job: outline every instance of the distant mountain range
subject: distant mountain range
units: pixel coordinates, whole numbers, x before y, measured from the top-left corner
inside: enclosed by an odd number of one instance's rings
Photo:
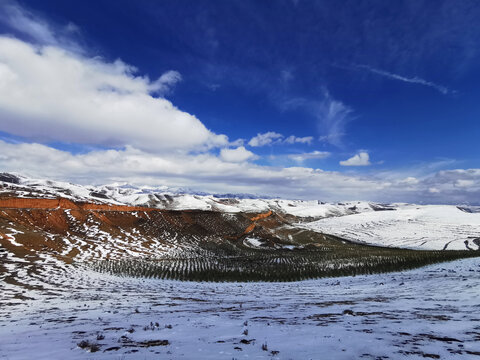
[[[0,197],[39,198],[64,198],[74,201],[111,204],[118,205],[140,206],[159,209],[178,210],[210,210],[230,213],[241,212],[264,212],[269,210],[304,218],[320,218],[359,213],[369,211],[394,210],[400,204],[385,204],[356,201],[337,203],[327,203],[316,200],[309,201],[277,199],[246,194],[213,194],[194,192],[183,189],[175,189],[164,186],[158,187],[140,187],[129,184],[114,184],[98,186],[86,186],[51,180],[29,178],[18,174],[6,173],[0,173]]]

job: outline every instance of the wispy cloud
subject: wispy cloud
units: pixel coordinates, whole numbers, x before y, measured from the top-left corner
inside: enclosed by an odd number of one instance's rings
[[[178,71],[170,70],[161,75],[157,80],[149,84],[149,89],[151,93],[155,93],[161,95],[163,95],[167,93],[171,90],[173,86],[182,80],[182,76]]]
[[[294,154],[288,155],[288,158],[297,162],[301,163],[307,160],[318,159],[323,159],[328,157],[332,154],[330,152],[322,151],[315,151],[311,152],[298,154]]]
[[[294,144],[298,143],[310,145],[313,140],[313,136],[300,137],[294,136],[296,135],[291,135],[285,138],[282,134],[273,131],[263,133],[259,133],[248,142],[248,145],[254,147],[258,147],[275,144]]]
[[[422,85],[425,86],[430,87],[436,90],[445,95],[457,92],[448,88],[442,85],[438,84],[428,81],[416,76],[412,77],[407,77],[397,74],[382,70],[366,65],[355,65],[355,68],[358,68],[366,70],[372,73],[392,79],[404,82]]]
[[[33,39],[40,43],[54,45],[58,44],[57,38],[47,23],[33,16],[33,14],[17,5],[16,3],[7,1],[0,6],[0,9],[3,14],[3,22],[10,26],[12,28],[20,32],[28,35]]]
[[[31,11],[21,6],[15,1],[6,0],[0,4],[0,23],[2,23],[12,30],[21,34],[29,40],[39,45],[47,45],[60,46],[65,49],[80,53],[84,52],[84,49],[78,44],[77,40],[80,33],[79,27],[71,22],[63,26],[55,26],[35,14]]]
[[[299,143],[308,144],[310,145],[313,140],[313,138],[312,136],[302,137],[297,137],[293,135],[291,135],[284,140],[284,143],[291,144]]]
[[[323,89],[323,95],[319,100],[315,100],[304,98],[293,98],[283,103],[283,110],[301,109],[307,112],[317,119],[317,124],[320,135],[319,140],[333,145],[339,147],[343,147],[343,138],[346,133],[346,126],[354,117],[352,108],[340,101],[334,98],[327,89]]]

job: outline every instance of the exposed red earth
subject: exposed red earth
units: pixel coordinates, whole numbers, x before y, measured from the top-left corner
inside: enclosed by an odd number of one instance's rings
[[[11,197],[7,198],[0,198],[0,208],[17,209],[64,209],[62,210],[68,209],[98,211],[148,211],[159,210],[156,209],[123,205],[98,204],[85,202],[85,203],[74,202],[64,198],[49,199],[29,198],[20,198]]]
[[[18,254],[28,252],[47,252],[65,261],[120,257],[127,252],[131,255],[153,257],[161,256],[173,250],[190,246],[193,242],[207,240],[217,241],[222,239],[234,241],[253,231],[259,222],[263,222],[273,214],[271,211],[257,215],[247,214],[231,214],[227,218],[222,213],[210,211],[188,210],[177,211],[135,206],[76,202],[63,198],[50,199],[6,197],[0,199],[0,245]],[[270,226],[279,224],[278,219],[269,219]]]

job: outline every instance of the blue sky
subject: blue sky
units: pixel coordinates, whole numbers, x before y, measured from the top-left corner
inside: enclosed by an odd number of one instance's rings
[[[125,181],[155,185],[184,186],[212,192],[247,192],[277,196],[333,200],[360,199],[383,201],[445,202],[480,202],[479,154],[476,144],[480,132],[478,95],[480,88],[480,6],[473,1],[167,1],[43,1],[2,1],[0,11],[0,85],[3,77],[4,100],[0,102],[0,165],[6,170],[79,182]],[[128,165],[127,169],[107,167],[113,160]]]

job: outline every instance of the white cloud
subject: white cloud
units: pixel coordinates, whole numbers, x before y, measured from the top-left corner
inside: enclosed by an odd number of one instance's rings
[[[317,117],[320,119],[320,128],[325,134],[320,139],[337,146],[342,146],[342,139],[345,134],[346,125],[351,119],[353,111],[352,109],[341,102],[332,98],[328,92],[327,92],[323,101],[319,105]]]
[[[96,58],[87,58],[54,46],[35,46],[17,39],[0,36],[0,113],[1,119],[0,130],[12,134],[43,142],[54,141],[111,146],[120,146],[131,145],[137,148],[150,151],[188,151],[228,145],[228,138],[224,135],[218,135],[210,131],[194,116],[180,110],[166,99],[152,97],[151,92],[162,92],[180,79],[179,73],[171,71],[166,73],[157,80],[152,82],[147,77],[135,76],[135,68],[118,60],[112,63]]]
[[[456,169],[452,170],[443,170],[436,173],[434,177],[427,178],[425,182],[427,185],[438,190],[447,198],[455,198],[457,193],[460,192],[465,194],[469,194],[469,202],[479,201],[480,197],[480,169]]]
[[[419,180],[417,178],[413,177],[408,177],[404,179],[399,182],[406,185],[415,185],[419,183]]]
[[[416,76],[411,78],[403,76],[393,73],[382,70],[377,69],[366,65],[356,65],[357,68],[361,68],[367,70],[372,73],[396,80],[409,83],[417,84],[433,88],[434,89],[445,95],[451,93],[455,93],[455,92],[442,85],[437,84],[423,79]]]
[[[283,135],[275,132],[268,132],[264,133],[259,133],[249,141],[248,145],[252,146],[253,147],[259,147],[272,144],[273,143],[283,138]]]
[[[315,159],[323,159],[328,157],[332,154],[330,152],[322,151],[313,151],[313,152],[297,154],[294,154],[288,155],[289,158],[297,162],[302,162],[306,160]]]
[[[303,137],[299,137],[292,135],[286,138],[281,134],[271,131],[272,132],[259,133],[249,141],[248,145],[255,147],[259,147],[274,144],[293,144],[297,143],[306,144],[310,145],[313,140],[312,136]]]
[[[12,28],[20,32],[28,35],[33,39],[40,43],[53,45],[54,44],[58,44],[57,38],[47,23],[37,18],[35,18],[33,14],[20,7],[16,4],[12,2],[5,2],[0,7],[0,9],[3,13],[2,21]]]
[[[170,70],[161,75],[156,81],[152,82],[149,86],[149,91],[153,93],[162,94],[168,93],[174,85],[182,80],[182,76],[178,71]]]
[[[369,154],[366,152],[359,152],[359,153],[348,159],[344,161],[340,161],[340,165],[345,166],[364,166],[371,165],[370,161],[369,160]]]
[[[358,178],[337,173],[302,167],[281,168],[258,165],[246,162],[230,162],[210,154],[191,155],[187,154],[151,154],[129,146],[122,150],[97,150],[84,154],[75,154],[55,149],[45,145],[24,143],[12,144],[0,140],[0,168],[5,171],[20,171],[28,175],[87,184],[98,184],[127,181],[141,185],[153,185],[184,186],[203,191],[222,192],[244,192],[292,198],[315,198],[327,200],[340,200],[369,197],[373,194],[378,195],[377,191],[389,185],[378,180]]]
[[[392,201],[438,203],[455,203],[480,202],[480,169],[461,169],[435,172],[406,187],[402,177],[397,182],[391,177],[387,180],[372,176],[361,176],[304,167],[291,167],[287,168],[256,165],[248,162],[229,162],[210,154],[151,154],[129,146],[122,150],[97,150],[84,154],[73,154],[39,144],[17,143],[8,143],[0,140],[0,168],[4,171],[22,172],[27,175],[86,184],[102,184],[116,182],[129,182],[139,185],[186,187],[201,191],[253,193],[288,198],[317,199],[326,201],[365,200],[387,202]],[[455,186],[459,180],[473,180],[473,185],[467,188]]]
[[[78,26],[70,22],[64,26],[58,26],[55,28],[50,24],[37,16],[32,12],[20,6],[14,1],[10,1],[6,0],[0,4],[0,23],[4,24],[8,27],[20,33],[39,44],[46,45],[60,46],[75,52],[83,53],[83,49],[72,39],[80,33]]]
[[[243,162],[249,160],[253,160],[257,158],[258,158],[254,153],[244,148],[246,147],[242,146],[241,146],[233,149],[225,148],[221,149],[220,154],[220,158],[225,161],[230,162]]]
[[[245,142],[245,139],[242,139],[240,138],[234,141],[230,141],[229,146],[234,147],[236,147],[243,146]]]
[[[313,142],[313,138],[312,136],[302,137],[297,137],[293,135],[291,135],[284,140],[284,143],[291,144],[300,143],[307,144],[311,144],[312,140]]]
[[[465,188],[469,188],[473,186],[474,186],[475,183],[474,180],[460,179],[456,181],[455,184],[456,187]]]

